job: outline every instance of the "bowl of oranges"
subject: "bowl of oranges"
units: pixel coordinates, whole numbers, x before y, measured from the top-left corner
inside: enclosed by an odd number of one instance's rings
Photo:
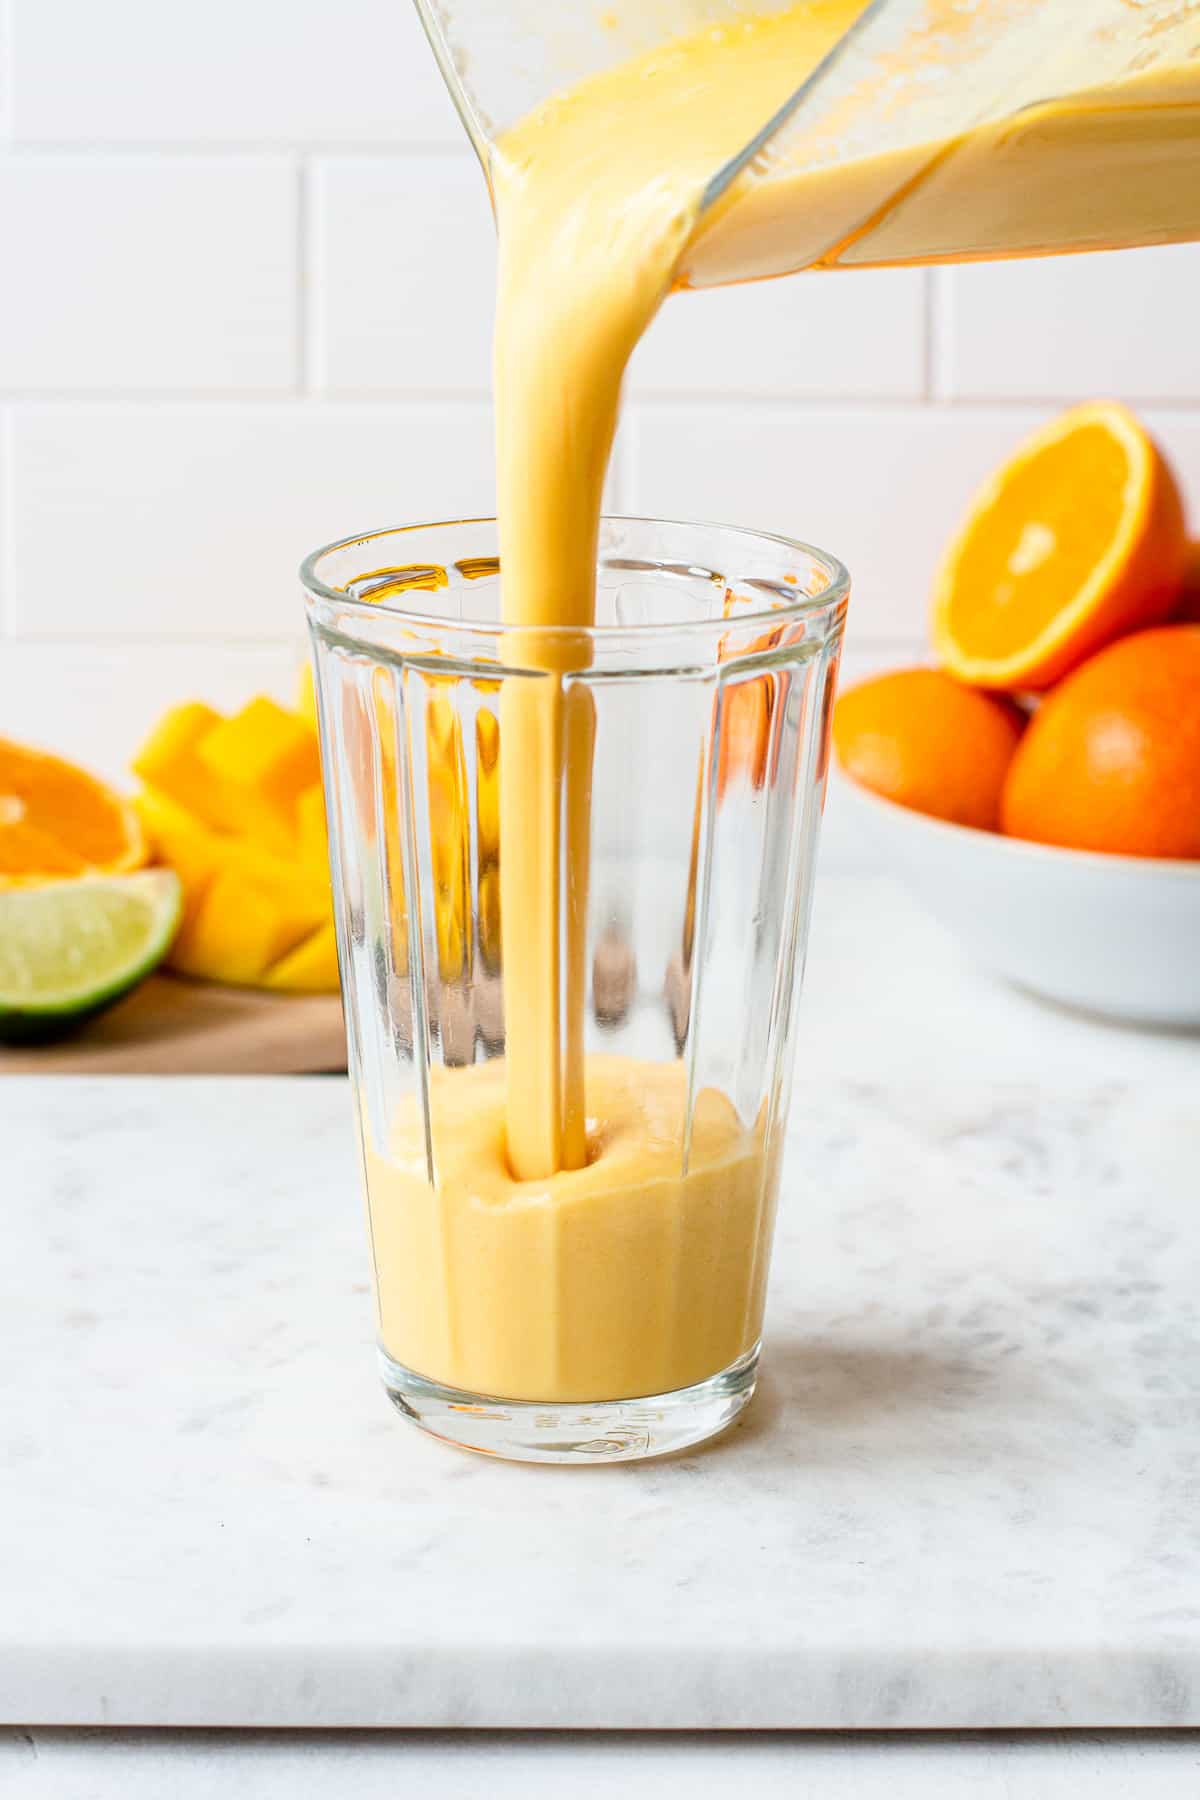
[[[946,551],[934,587],[932,630],[935,666],[895,670],[846,690],[837,703],[832,728],[842,799],[886,865],[993,971],[1048,999],[1130,1022],[1193,1028],[1200,1026],[1200,546],[1189,543],[1179,486],[1158,445],[1125,407],[1105,402],[1075,408],[1035,434],[981,491]]]

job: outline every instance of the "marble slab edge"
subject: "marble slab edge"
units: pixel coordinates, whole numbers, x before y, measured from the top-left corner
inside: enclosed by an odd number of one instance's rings
[[[32,1726],[341,1729],[404,1728],[877,1730],[1175,1728],[1200,1726],[1200,1653],[1188,1650],[938,1653],[773,1649],[717,1655],[665,1643],[656,1655],[582,1645],[567,1658],[560,1650],[502,1647],[373,1654],[356,1647],[312,1652],[154,1647],[40,1651],[15,1644],[0,1654],[0,1723]]]

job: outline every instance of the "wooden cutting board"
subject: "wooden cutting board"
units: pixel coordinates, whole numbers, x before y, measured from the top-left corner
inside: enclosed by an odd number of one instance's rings
[[[0,1074],[21,1073],[281,1074],[345,1071],[346,1051],[340,999],[337,995],[278,995],[195,982],[166,975],[154,975],[119,1004],[61,1043],[22,1049],[0,1047]]]

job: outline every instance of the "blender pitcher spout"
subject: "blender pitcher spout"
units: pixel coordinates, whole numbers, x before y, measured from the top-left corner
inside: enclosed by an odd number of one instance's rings
[[[701,287],[819,268],[950,261],[1200,239],[1200,8],[1184,0],[974,0],[806,0],[813,16],[833,27],[819,61],[800,67],[788,96],[706,180],[696,229],[675,274],[678,285]],[[494,147],[505,133],[552,96],[699,31],[807,10],[800,0],[666,0],[605,10],[598,0],[415,0],[461,117],[491,185]]]
[[[493,0],[415,0],[416,8],[462,123],[490,181],[491,150],[499,137],[546,99],[600,72],[710,24],[716,25],[763,10],[778,10],[778,3],[732,7],[724,0],[667,0],[650,8],[607,9],[586,0],[510,0],[498,7]],[[873,18],[896,0],[860,0],[858,15],[818,66],[805,74],[790,97],[735,154],[714,170],[702,206],[713,205],[770,141]]]

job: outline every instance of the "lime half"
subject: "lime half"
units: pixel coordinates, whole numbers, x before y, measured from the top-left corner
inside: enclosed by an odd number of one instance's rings
[[[19,1043],[46,1041],[62,1036],[127,993],[157,965],[170,945],[181,916],[181,888],[175,872],[160,869],[113,877],[90,877],[0,891],[0,1041]]]

